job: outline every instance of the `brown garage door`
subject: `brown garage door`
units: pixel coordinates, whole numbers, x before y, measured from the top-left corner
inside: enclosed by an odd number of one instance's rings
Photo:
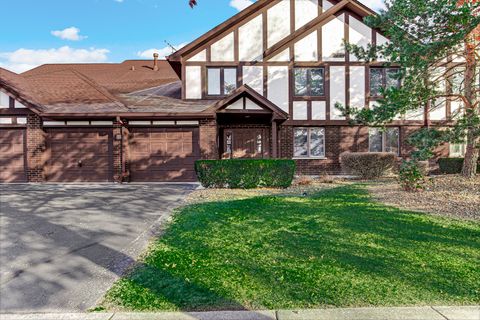
[[[25,156],[24,158],[25,150],[25,139],[24,141],[25,133],[24,129],[0,129],[0,183],[17,182],[27,182],[25,171]]]
[[[46,165],[45,169],[46,173],[46,180],[52,182],[108,182],[113,180],[113,159],[112,155],[113,149],[113,135],[111,129],[69,128],[47,129],[47,135],[46,139],[47,145]]]
[[[199,157],[198,136],[199,138],[198,128],[131,128],[130,133],[129,140],[130,160],[129,164],[132,182],[153,182],[176,181],[181,182],[196,181],[196,176],[194,170],[194,163]]]

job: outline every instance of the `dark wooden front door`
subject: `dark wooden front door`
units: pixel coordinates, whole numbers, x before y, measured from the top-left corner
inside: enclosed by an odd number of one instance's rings
[[[269,157],[269,140],[268,129],[264,128],[230,128],[228,129],[224,129],[223,138],[223,147],[222,158],[265,158]]]
[[[25,165],[25,145],[24,143],[25,129],[0,129],[0,183],[13,182],[26,182]]]
[[[200,151],[198,142],[199,136],[199,132],[198,128],[131,128],[129,138],[129,149],[130,159],[129,163],[131,178],[131,182],[151,182],[176,181],[181,182],[196,181],[196,176],[194,168],[194,162],[200,158]]]
[[[59,128],[55,129],[46,129],[47,156],[45,169],[46,173],[46,180],[53,182],[106,182],[113,181],[113,133],[111,129],[75,128]]]

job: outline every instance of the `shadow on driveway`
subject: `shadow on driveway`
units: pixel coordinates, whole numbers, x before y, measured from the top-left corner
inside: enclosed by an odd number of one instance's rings
[[[84,311],[94,305],[111,285],[135,260],[161,225],[169,216],[172,209],[180,205],[187,194],[197,186],[194,185],[153,185],[0,185],[0,312],[11,312]]]

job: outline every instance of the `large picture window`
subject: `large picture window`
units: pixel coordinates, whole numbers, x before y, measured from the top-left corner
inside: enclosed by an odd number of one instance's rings
[[[382,89],[394,87],[400,87],[401,82],[398,78],[399,72],[399,68],[370,68],[370,95],[374,97],[379,97],[382,93]]]
[[[316,157],[318,158],[325,157],[325,129],[316,127],[306,128],[294,128],[294,157]]]
[[[236,68],[225,68],[207,68],[207,95],[212,96],[224,96],[229,94],[234,91],[237,87],[237,72]]]
[[[380,128],[369,128],[369,152],[392,152],[399,155],[399,127],[389,127],[384,129]]]
[[[294,82],[295,86],[294,91],[295,96],[325,96],[324,83],[324,68],[294,68]]]

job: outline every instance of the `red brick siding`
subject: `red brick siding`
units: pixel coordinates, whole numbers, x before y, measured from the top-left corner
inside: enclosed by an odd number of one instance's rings
[[[200,155],[201,159],[218,159],[217,131],[217,124],[215,119],[207,119],[199,121],[199,139]]]
[[[28,181],[36,183],[45,181],[44,172],[44,153],[46,148],[45,139],[45,132],[43,131],[41,118],[35,114],[29,114],[27,117],[26,140],[26,146],[27,168],[26,173]]]

